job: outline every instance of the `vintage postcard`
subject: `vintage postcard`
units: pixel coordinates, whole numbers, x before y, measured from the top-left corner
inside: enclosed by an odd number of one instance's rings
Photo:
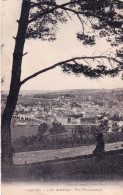
[[[50,0],[2,0],[1,3],[1,177],[2,195],[14,194],[35,195],[39,194],[44,195],[59,195],[100,194],[104,195],[123,194],[123,57],[123,9],[123,0]]]

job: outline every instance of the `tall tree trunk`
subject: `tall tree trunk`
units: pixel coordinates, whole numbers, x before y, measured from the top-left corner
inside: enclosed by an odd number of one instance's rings
[[[28,26],[28,21],[30,8],[30,4],[31,0],[23,0],[22,4],[21,13],[20,19],[18,23],[18,29],[17,36],[15,40],[15,47],[13,55],[13,59],[12,70],[11,81],[9,93],[4,111],[2,116],[1,127],[1,136],[2,152],[2,156],[1,161],[2,159],[2,165],[8,165],[12,164],[12,156],[11,137],[11,122],[12,116],[14,112],[17,103],[20,87],[21,87],[20,83],[21,73],[21,68],[23,53],[24,46],[25,40],[26,31]]]

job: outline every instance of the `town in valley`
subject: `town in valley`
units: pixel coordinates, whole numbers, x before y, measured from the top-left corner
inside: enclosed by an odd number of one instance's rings
[[[119,89],[83,89],[73,90],[51,91],[22,91],[19,96],[17,105],[15,111],[13,115],[11,126],[12,136],[12,142],[16,152],[21,151],[26,151],[46,149],[53,149],[69,147],[74,147],[83,145],[87,145],[95,143],[95,136],[100,132],[104,134],[104,138],[106,143],[111,143],[123,140],[123,135],[122,137],[123,129],[123,89],[121,88]],[[6,102],[7,96],[5,92],[2,92],[2,112]],[[18,145],[16,148],[15,146],[18,141]]]

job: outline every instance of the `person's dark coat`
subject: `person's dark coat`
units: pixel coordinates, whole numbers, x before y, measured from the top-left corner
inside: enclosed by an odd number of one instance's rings
[[[104,152],[104,145],[103,134],[101,133],[99,133],[97,137],[97,144],[95,150],[94,149],[93,153],[95,156],[99,156],[99,157],[103,156]]]

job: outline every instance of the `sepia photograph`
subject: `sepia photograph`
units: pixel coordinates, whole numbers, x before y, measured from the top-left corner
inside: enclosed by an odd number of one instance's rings
[[[1,0],[1,188],[2,195],[14,194],[35,195],[62,195],[88,195],[99,194],[104,195],[123,194],[123,0]]]

